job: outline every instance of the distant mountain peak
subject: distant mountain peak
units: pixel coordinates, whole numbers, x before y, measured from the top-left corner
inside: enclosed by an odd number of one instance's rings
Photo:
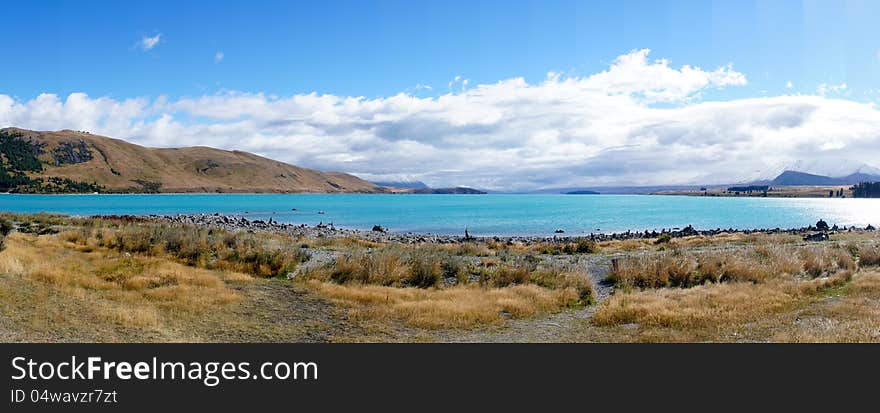
[[[842,158],[821,158],[810,160],[802,160],[780,163],[775,166],[753,172],[745,176],[741,176],[737,183],[763,182],[768,183],[776,179],[787,172],[834,178],[855,178],[859,176],[867,177],[880,176],[880,169],[864,162]]]
[[[871,175],[880,175],[880,169],[865,163],[851,159],[837,158],[821,158],[810,160],[798,160],[786,166],[783,170],[800,172],[837,178],[859,173]]]
[[[426,184],[420,181],[416,180],[410,180],[392,181],[369,181],[379,186],[385,187],[405,189],[425,189],[429,188]]]
[[[880,175],[862,173],[860,172],[853,173],[846,176],[836,177],[812,174],[798,171],[784,171],[768,183],[771,185],[782,186],[829,186],[852,185],[867,181],[880,181]]]

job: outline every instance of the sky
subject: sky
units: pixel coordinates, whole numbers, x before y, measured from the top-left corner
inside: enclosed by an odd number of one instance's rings
[[[880,1],[805,1],[654,1],[479,1],[163,2],[41,1],[0,3],[0,15],[7,16],[0,38],[0,125],[42,130],[78,129],[158,147],[201,145],[249,151],[305,167],[348,172],[372,180],[417,179],[434,186],[472,186],[496,191],[585,186],[731,183],[766,177],[790,165],[816,165],[814,172],[840,165],[871,164],[880,154],[880,28]]]

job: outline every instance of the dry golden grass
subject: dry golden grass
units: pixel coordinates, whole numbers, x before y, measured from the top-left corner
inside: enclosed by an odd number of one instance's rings
[[[874,245],[870,245],[861,248],[858,250],[859,260],[858,262],[860,266],[876,266],[880,265],[880,246]]]
[[[617,269],[612,271],[607,278],[622,288],[658,288],[672,286],[690,286],[700,283],[694,279],[697,262],[692,256],[675,253],[663,253],[658,255],[654,254],[649,255],[645,254],[635,257],[621,260]]]
[[[616,269],[612,270],[608,278],[620,288],[650,288],[679,287],[686,288],[707,283],[726,282],[741,282],[760,283],[772,280],[785,280],[800,276],[815,278],[829,276],[841,271],[856,271],[857,265],[851,250],[837,244],[818,246],[793,246],[762,244],[756,247],[691,252],[681,249],[656,253],[644,253],[620,260]]]
[[[311,279],[327,280],[342,284],[350,283],[389,286],[410,286],[426,288],[438,285],[444,275],[444,264],[456,258],[447,255],[429,254],[417,249],[404,249],[396,246],[392,246],[367,252],[358,251],[337,257],[330,265],[307,272],[304,277]]]
[[[230,272],[242,272],[263,277],[282,276],[294,270],[307,256],[300,247],[301,242],[276,234],[253,234],[242,232],[230,232],[187,225],[162,224],[140,220],[127,220],[85,219],[72,222],[76,227],[66,229],[60,235],[62,239],[77,245],[77,249],[84,252],[100,247],[131,253],[174,258],[188,265]]]
[[[750,234],[725,232],[712,236],[693,236],[678,238],[674,238],[670,243],[673,247],[686,248],[693,248],[722,245],[726,244],[739,245],[768,245],[777,246],[793,244],[801,241],[801,236],[789,234],[768,234],[756,233]]]
[[[526,246],[488,241],[452,245],[376,243],[354,239],[303,240],[268,234],[236,234],[202,229],[190,234],[185,227],[133,220],[106,220],[29,216],[34,225],[63,230],[55,236],[13,233],[0,257],[0,313],[31,330],[74,341],[93,326],[114,340],[144,336],[148,342],[253,337],[318,337],[312,331],[356,323],[359,327],[341,332],[343,337],[357,341],[361,331],[381,330],[385,338],[412,333],[430,340],[437,329],[467,329],[489,324],[504,324],[504,328],[540,323],[541,319],[505,324],[504,319],[542,316],[595,300],[590,276],[579,269],[581,257],[537,257],[535,252],[570,255],[590,252],[594,246],[567,244]],[[827,243],[804,243],[787,236],[729,234],[716,237],[687,237],[656,245],[650,240],[613,241],[598,246],[603,253],[631,249],[639,252],[621,254],[620,268],[611,276],[620,288],[598,307],[583,331],[559,331],[559,340],[650,341],[877,341],[880,337],[880,274],[873,272],[880,253],[875,236],[853,233]],[[301,244],[334,250],[337,259],[304,266],[295,279],[310,280],[304,283],[281,280],[255,280],[250,274],[269,275],[282,273],[303,258]],[[312,310],[321,315],[297,329],[277,321],[286,313],[297,314],[295,323]],[[0,318],[0,338],[9,338],[10,324]],[[236,326],[237,332],[222,335],[225,326]],[[455,332],[436,331],[439,339]],[[190,331],[212,322],[199,333]],[[338,317],[342,311],[353,317]]]
[[[629,325],[636,325],[640,335],[628,338],[630,331],[613,330],[612,339],[659,341],[730,340],[735,337],[781,341],[814,340],[821,336],[815,329],[797,330],[785,326],[784,315],[822,300],[831,293],[838,294],[845,290],[868,291],[876,284],[872,276],[854,275],[858,269],[852,254],[855,249],[834,244],[796,247],[763,243],[755,248],[747,247],[731,250],[646,254],[620,262],[620,268],[611,274],[611,279],[623,287],[636,287],[641,289],[624,288],[602,303],[591,320],[591,325],[601,328]],[[877,322],[856,311],[858,322],[873,325]],[[838,305],[854,306],[850,300]],[[861,335],[857,341],[865,341],[867,336]],[[742,335],[727,335],[740,330]],[[856,281],[848,285],[854,276]],[[838,334],[835,339],[845,338]]]
[[[399,288],[370,285],[341,285],[313,280],[308,283],[316,293],[336,303],[350,308],[355,317],[374,320],[391,319],[401,320],[413,326],[432,329],[441,328],[467,328],[489,323],[497,323],[505,320],[505,313],[514,318],[530,317],[540,313],[557,311],[578,302],[578,294],[574,288],[551,290],[532,285],[521,285],[503,288],[487,288],[475,286],[461,286],[444,289]]]
[[[227,273],[190,267],[160,258],[121,253],[98,248],[88,252],[79,251],[76,245],[55,236],[40,236],[13,234],[9,239],[8,247],[0,256],[0,274],[18,279],[16,285],[26,286],[36,283],[38,289],[50,289],[74,302],[78,308],[86,309],[89,313],[65,318],[69,324],[97,322],[115,325],[126,328],[143,328],[162,330],[167,319],[196,318],[205,313],[239,301],[239,297],[227,284],[246,282],[252,277],[238,273]],[[14,300],[13,293],[2,297]]]
[[[801,237],[797,235],[785,234],[751,234],[722,232],[712,236],[702,236],[702,235],[672,238],[667,242],[658,242],[657,238],[632,239],[622,240],[604,241],[597,244],[602,252],[609,252],[654,251],[672,249],[689,249],[728,245],[732,246],[753,245],[787,245],[796,243],[801,241]]]
[[[390,319],[401,320],[413,326],[425,328],[468,327],[504,320],[501,313],[509,313],[511,317],[525,317],[557,310],[566,306],[589,304],[593,301],[593,289],[589,276],[581,272],[563,268],[538,269],[536,265],[518,256],[503,255],[481,258],[479,262],[471,266],[465,264],[461,256],[451,254],[449,249],[431,250],[424,247],[406,247],[398,245],[388,245],[368,252],[357,251],[339,256],[327,265],[304,272],[302,278],[310,280],[309,286],[320,295],[346,307],[359,319],[379,321]]]
[[[601,326],[635,323],[647,326],[657,326],[683,328],[693,328],[724,323],[741,322],[758,317],[769,312],[777,311],[795,302],[795,297],[777,286],[769,284],[755,284],[735,283],[700,286],[688,289],[662,289],[616,294],[601,304],[592,319],[593,324]]]
[[[599,243],[599,248],[603,251],[621,251],[626,252],[642,250],[653,250],[656,248],[652,239],[630,239],[626,240],[604,241]]]
[[[633,323],[654,327],[672,327],[685,330],[716,327],[755,320],[790,307],[823,291],[843,285],[851,280],[853,274],[848,271],[842,271],[832,276],[803,281],[793,281],[775,280],[763,283],[730,283],[703,285],[686,289],[655,289],[615,294],[601,305],[592,319],[594,325],[605,326]]]

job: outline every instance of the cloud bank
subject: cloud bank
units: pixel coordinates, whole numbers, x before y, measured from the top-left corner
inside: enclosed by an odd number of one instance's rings
[[[707,70],[687,65],[675,68],[667,60],[650,60],[648,50],[637,50],[617,58],[605,71],[586,76],[565,76],[551,72],[540,82],[530,83],[519,77],[493,83],[467,86],[437,97],[417,97],[407,93],[372,99],[309,93],[280,97],[258,93],[227,92],[196,97],[115,99],[74,93],[64,98],[48,93],[26,101],[0,94],[0,125],[43,130],[66,129],[85,130],[154,147],[201,145],[248,151],[306,167],[349,172],[369,179],[386,180],[401,176],[414,177],[434,186],[464,185],[497,190],[527,190],[539,188],[614,185],[700,184],[737,182],[773,166],[803,159],[852,159],[869,163],[880,156],[880,112],[873,105],[815,95],[795,95],[721,101],[702,101],[706,91],[747,85],[747,77],[728,66]]]

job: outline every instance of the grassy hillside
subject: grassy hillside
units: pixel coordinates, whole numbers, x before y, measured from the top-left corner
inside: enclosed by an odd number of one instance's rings
[[[380,187],[351,175],[333,172],[324,172],[298,167],[240,151],[228,151],[205,147],[167,148],[147,148],[120,140],[77,131],[38,132],[15,128],[0,129],[0,190],[17,192],[253,192],[383,192]]]

